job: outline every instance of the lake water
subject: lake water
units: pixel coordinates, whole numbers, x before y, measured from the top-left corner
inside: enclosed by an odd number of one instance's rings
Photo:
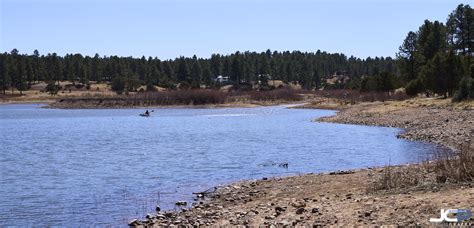
[[[159,204],[165,209],[173,209],[177,200],[193,201],[192,192],[205,190],[219,184],[225,184],[237,180],[315,172],[319,172],[414,162],[420,161],[435,149],[433,145],[412,142],[395,138],[400,129],[310,122],[315,118],[335,114],[334,110],[288,109],[283,106],[252,108],[189,109],[155,109],[150,118],[138,117],[143,109],[60,110],[40,108],[40,105],[0,105],[0,175],[0,225],[82,226],[87,225],[126,225],[131,218],[139,218],[154,210],[155,205]],[[273,165],[285,162],[289,164],[287,169]]]

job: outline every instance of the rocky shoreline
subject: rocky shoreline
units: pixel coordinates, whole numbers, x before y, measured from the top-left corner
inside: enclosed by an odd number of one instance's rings
[[[439,210],[445,208],[466,208],[474,210],[474,182],[460,182],[438,181],[435,173],[423,163],[393,167],[387,167],[335,172],[322,174],[310,174],[281,178],[268,178],[246,181],[216,188],[215,192],[198,195],[197,201],[189,208],[183,207],[181,211],[167,212],[157,211],[146,216],[146,219],[130,221],[129,225],[134,227],[187,226],[234,226],[238,225],[251,226],[263,226],[364,225],[431,225],[428,218],[439,217]],[[421,140],[435,143],[458,150],[467,143],[473,151],[474,113],[470,102],[467,106],[452,105],[443,101],[409,100],[401,102],[369,103],[340,107],[339,113],[335,116],[321,118],[316,121],[398,127],[407,129],[400,137],[412,140]],[[390,175],[403,178],[402,182],[415,182],[408,185],[401,184],[393,189],[379,189],[379,185],[387,178],[387,170]]]
[[[452,184],[433,184],[428,181],[420,187],[411,189],[398,189],[394,191],[374,191],[370,188],[377,176],[384,172],[383,167],[373,169],[357,170],[350,172],[338,172],[322,174],[312,174],[283,178],[275,178],[247,181],[227,186],[220,187],[212,194],[194,203],[191,209],[184,208],[178,212],[160,212],[147,215],[145,220],[132,220],[129,225],[135,227],[188,226],[235,226],[239,225],[250,226],[286,226],[369,225],[430,225],[429,218],[438,217],[440,208],[471,208],[474,201],[474,183]],[[397,167],[401,170],[417,167],[411,166]],[[430,176],[425,172],[420,174]]]
[[[469,104],[464,106],[460,105],[456,106],[446,102],[446,100],[428,99],[421,100],[412,100],[393,102],[377,102],[361,104],[343,109],[334,116],[321,118],[315,121],[338,123],[367,125],[403,128],[405,132],[401,133],[398,137],[410,140],[417,140],[437,144],[448,147],[452,149],[459,149],[463,144],[468,143],[472,140],[474,132],[474,111]]]

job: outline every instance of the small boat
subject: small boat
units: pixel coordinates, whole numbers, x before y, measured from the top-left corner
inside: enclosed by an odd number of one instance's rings
[[[151,115],[149,111],[147,109],[144,113],[140,113],[139,116],[144,117],[150,117]],[[154,110],[151,110],[151,112],[154,112]]]

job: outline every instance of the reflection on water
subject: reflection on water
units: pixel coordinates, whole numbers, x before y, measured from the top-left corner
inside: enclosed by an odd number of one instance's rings
[[[204,109],[156,109],[148,119],[137,116],[145,110],[132,109],[72,110],[42,109],[37,105],[2,105],[0,109],[1,154],[0,159],[0,225],[62,225],[75,226],[88,224],[105,225],[124,225],[129,219],[139,217],[153,211],[156,203],[167,209],[173,209],[176,200],[192,200],[192,192],[203,191],[215,185],[227,183],[237,180],[276,175],[286,175],[385,165],[419,161],[434,149],[431,145],[396,139],[399,129],[310,122],[315,118],[326,115],[333,115],[334,111],[287,109],[281,107]],[[280,165],[288,162],[288,167]]]

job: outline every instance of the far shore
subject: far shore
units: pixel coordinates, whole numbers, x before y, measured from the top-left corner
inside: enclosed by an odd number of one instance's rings
[[[473,210],[474,194],[474,180],[466,181],[457,180],[449,172],[441,175],[438,170],[445,164],[433,161],[419,164],[405,165],[342,171],[319,174],[306,174],[297,176],[268,178],[257,180],[246,180],[229,185],[216,187],[215,191],[198,193],[200,197],[189,209],[185,208],[181,211],[160,211],[146,215],[147,219],[130,221],[129,225],[136,227],[157,227],[175,225],[200,226],[234,226],[238,225],[251,226],[298,226],[385,225],[406,226],[435,225],[429,222],[429,218],[438,217],[440,209],[453,208],[464,208]],[[404,101],[362,103],[353,105],[340,102],[332,102],[326,99],[311,102],[298,108],[321,108],[336,107],[339,112],[334,116],[324,117],[314,121],[398,127],[407,130],[398,136],[408,140],[419,140],[436,144],[466,153],[470,159],[474,158],[474,101],[457,104],[452,104],[445,99],[417,98]]]

